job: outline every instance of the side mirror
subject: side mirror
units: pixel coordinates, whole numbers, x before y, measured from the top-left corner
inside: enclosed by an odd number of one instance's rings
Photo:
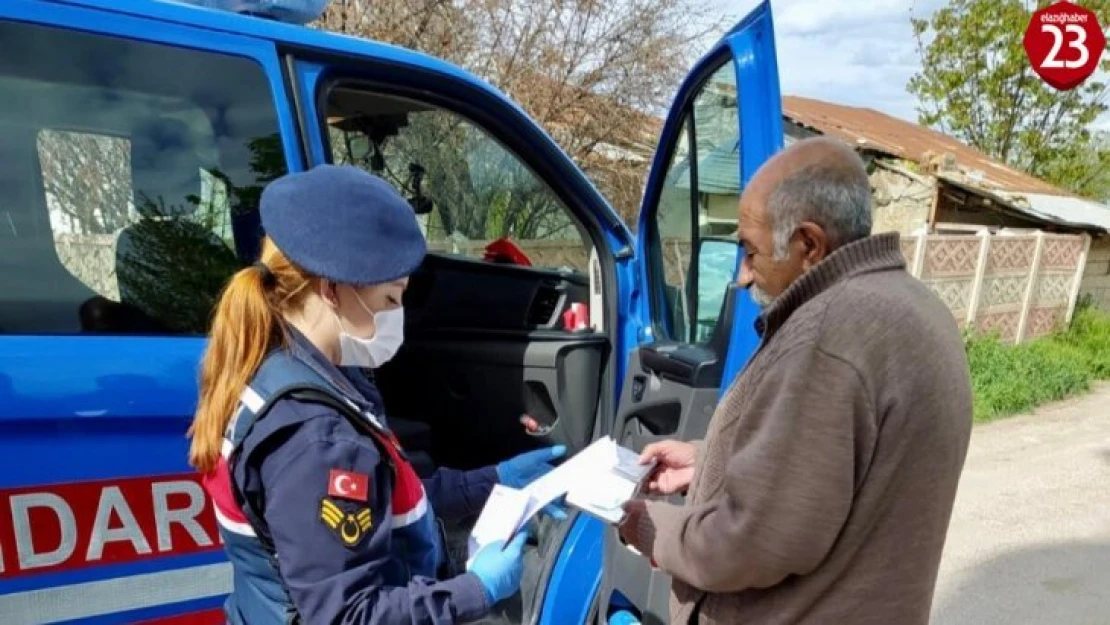
[[[734,281],[740,256],[741,246],[737,240],[726,238],[707,238],[700,238],[698,242],[696,263],[697,271],[696,327],[695,342],[703,342],[708,340],[717,324],[728,285]]]

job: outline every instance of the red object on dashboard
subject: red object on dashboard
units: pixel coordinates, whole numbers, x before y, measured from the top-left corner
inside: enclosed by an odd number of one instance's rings
[[[517,245],[507,238],[503,237],[492,242],[486,246],[484,260],[491,262],[504,263],[530,267],[532,264],[530,260]]]
[[[589,323],[589,314],[587,305],[585,303],[577,302],[571,304],[569,308],[562,315],[564,327],[566,331],[576,331],[587,330]]]

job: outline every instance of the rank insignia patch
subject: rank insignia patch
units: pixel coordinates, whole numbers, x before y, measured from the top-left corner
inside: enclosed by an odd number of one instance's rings
[[[320,505],[320,519],[339,539],[346,547],[351,548],[357,546],[369,532],[372,526],[371,510],[367,507],[358,508],[353,512],[346,512],[330,499],[323,498]]]

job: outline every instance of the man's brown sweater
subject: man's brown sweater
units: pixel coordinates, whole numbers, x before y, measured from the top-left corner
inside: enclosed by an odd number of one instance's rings
[[[927,623],[942,549],[970,437],[972,404],[968,365],[961,337],[950,311],[925,286],[906,272],[896,233],[873,236],[841,247],[792,285],[764,313],[759,322],[763,340],[755,356],[723,398],[712,419],[685,507],[651,501],[639,525],[639,548],[674,578],[671,624],[685,625],[696,611],[701,624],[853,623],[914,625]]]

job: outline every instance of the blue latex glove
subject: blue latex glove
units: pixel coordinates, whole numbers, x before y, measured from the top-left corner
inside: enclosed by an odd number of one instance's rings
[[[467,570],[478,577],[486,592],[487,600],[491,606],[512,596],[520,589],[524,567],[523,560],[523,550],[528,535],[527,531],[521,531],[506,547],[503,541],[497,541],[486,546],[477,554]]]
[[[501,484],[515,488],[523,488],[536,479],[544,475],[555,467],[549,462],[565,455],[567,449],[563,444],[551,447],[527,452],[497,465],[496,470]]]
[[[551,461],[566,455],[566,448],[563,444],[546,448],[524,453],[497,465],[496,470],[501,484],[515,488],[522,488],[554,469]],[[568,515],[560,499],[544,507],[542,512],[557,520],[565,520]]]

